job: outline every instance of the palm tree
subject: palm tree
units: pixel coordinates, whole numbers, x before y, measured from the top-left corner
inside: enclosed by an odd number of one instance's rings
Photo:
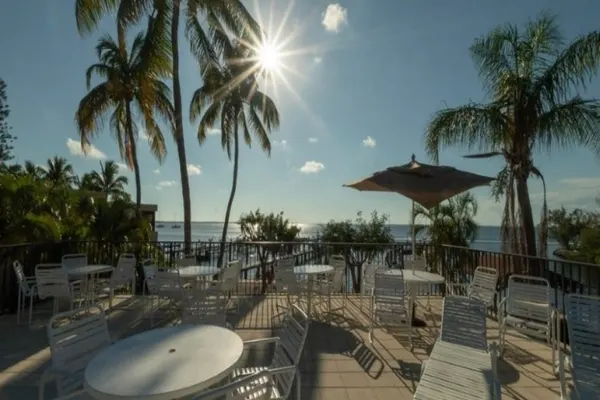
[[[28,160],[26,160],[24,165],[23,170],[24,173],[30,176],[35,179],[42,179],[44,175],[45,171],[41,166],[36,165],[32,162]]]
[[[419,205],[415,205],[415,220],[424,219],[428,221],[428,225],[420,226],[420,229],[426,229],[433,243],[444,244],[467,247],[472,242],[476,239],[478,227],[474,220],[477,213],[478,206],[475,197],[469,192],[456,196],[443,203],[428,210]]]
[[[138,211],[141,203],[141,183],[136,144],[138,130],[135,121],[134,110],[140,116],[150,143],[152,153],[159,162],[163,162],[166,152],[163,134],[155,119],[155,113],[168,123],[173,125],[173,110],[170,100],[170,90],[160,79],[169,69],[168,61],[164,60],[164,52],[157,50],[153,36],[160,26],[160,22],[150,22],[148,34],[139,33],[134,39],[129,54],[125,47],[118,44],[109,36],[102,37],[96,47],[99,62],[89,67],[86,73],[86,81],[89,92],[80,102],[75,118],[81,138],[82,149],[86,151],[92,137],[99,133],[101,122],[107,113],[111,110],[110,127],[116,137],[121,156],[135,173],[136,193],[136,203]],[[97,75],[105,80],[90,89],[92,75]]]
[[[582,99],[576,90],[586,88],[586,84],[596,73],[600,60],[600,32],[594,32],[578,37],[566,47],[554,17],[543,14],[537,19],[528,22],[522,30],[513,25],[502,26],[475,40],[470,49],[472,57],[490,97],[488,104],[473,103],[455,108],[448,108],[437,112],[429,123],[426,133],[426,150],[438,162],[440,149],[452,146],[461,146],[484,151],[474,157],[503,156],[506,166],[500,171],[494,194],[505,197],[505,207],[502,222],[502,239],[504,244],[510,243],[517,247],[511,250],[537,256],[535,230],[527,181],[530,176],[543,177],[533,162],[533,151],[547,151],[581,145],[600,151],[600,137],[597,128],[600,121],[600,102],[594,99]],[[545,217],[542,221],[542,254],[546,248]]]
[[[52,187],[69,186],[76,182],[76,177],[74,173],[72,165],[63,157],[54,156],[53,158],[47,160],[47,166],[42,178],[49,183]]]
[[[120,199],[127,198],[127,194],[125,188],[128,183],[128,178],[119,174],[119,166],[113,161],[108,161],[105,163],[100,162],[101,169],[100,172],[94,170],[90,175],[90,183],[95,190],[103,194],[104,200],[115,199]]]
[[[279,127],[279,114],[274,102],[270,97],[258,90],[256,76],[259,70],[256,65],[249,56],[248,47],[239,41],[234,43],[226,41],[223,48],[223,60],[220,64],[212,63],[208,66],[203,76],[203,86],[195,91],[190,106],[190,119],[193,123],[204,110],[198,129],[198,139],[201,144],[206,140],[206,131],[214,126],[219,120],[221,131],[221,142],[231,161],[231,145],[233,140],[233,159],[234,165],[232,186],[227,206],[223,228],[218,263],[218,267],[222,266],[225,244],[232,205],[236,191],[239,165],[239,130],[241,126],[246,144],[250,147],[252,140],[251,133],[256,137],[262,149],[270,155],[271,145],[268,134]]]
[[[209,22],[220,18],[237,37],[242,37],[245,31],[251,31],[258,35],[260,29],[243,4],[241,0],[100,0],[94,1],[76,0],[76,17],[78,31],[82,34],[88,33],[96,28],[104,15],[116,12],[118,29],[120,33],[137,24],[148,13],[158,16],[168,16],[171,29],[169,41],[172,58],[172,74],[174,110],[174,127],[173,134],[176,142],[179,160],[184,211],[184,240],[187,247],[191,242],[191,205],[183,126],[181,91],[179,71],[179,22],[182,9],[185,10],[185,33],[190,45],[190,49],[201,65],[201,70],[212,60],[216,60],[216,53],[219,49],[218,41],[213,40],[218,31],[210,26],[207,33],[197,19],[198,14],[203,14]]]

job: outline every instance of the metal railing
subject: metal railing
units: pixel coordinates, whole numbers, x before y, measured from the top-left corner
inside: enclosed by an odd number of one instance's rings
[[[243,264],[242,275],[238,291],[246,295],[264,294],[273,278],[273,261],[279,257],[294,255],[296,265],[311,264],[326,264],[332,254],[344,254],[347,261],[346,291],[358,292],[361,288],[362,263],[369,262],[385,265],[391,268],[404,268],[404,261],[411,252],[411,244],[399,242],[391,244],[357,243],[330,243],[306,240],[295,242],[251,242],[231,241],[225,243],[225,261],[241,260]],[[167,242],[121,243],[82,241],[64,241],[0,246],[0,314],[15,311],[18,287],[12,265],[14,260],[22,261],[26,276],[33,276],[35,265],[45,262],[60,262],[63,255],[70,253],[87,253],[89,263],[115,265],[119,254],[126,252],[135,254],[139,262],[149,258],[165,268],[175,267],[177,260],[187,253],[195,256],[199,264],[216,266],[220,242],[195,242],[186,250],[182,242]],[[500,277],[498,288],[501,297],[505,289],[508,276],[515,273],[532,275],[548,279],[554,291],[558,307],[562,306],[562,293],[573,292],[596,295],[600,293],[600,269],[599,265],[563,261],[519,255],[491,252],[444,245],[440,246],[418,243],[416,255],[425,257],[430,270],[442,274],[448,283],[469,283],[477,266],[495,267]],[[431,285],[420,288],[421,294],[445,294],[445,285]],[[140,291],[142,279],[136,279]],[[137,274],[142,278],[142,270],[138,267]]]

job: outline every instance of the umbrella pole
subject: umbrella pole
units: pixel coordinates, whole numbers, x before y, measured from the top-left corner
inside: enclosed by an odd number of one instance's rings
[[[414,273],[414,263],[416,259],[416,238],[415,217],[415,203],[416,202],[412,201],[412,210],[411,214],[412,224],[412,260],[413,262],[411,264],[412,270]]]

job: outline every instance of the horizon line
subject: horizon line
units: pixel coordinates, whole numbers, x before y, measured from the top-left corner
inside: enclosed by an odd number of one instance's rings
[[[326,222],[291,222],[292,224],[315,225],[326,225],[329,221]],[[155,223],[183,223],[183,220],[155,220]],[[193,223],[204,223],[223,224],[223,221],[190,221]],[[491,225],[479,224],[478,227],[500,227],[500,225]],[[390,223],[386,225],[401,225],[410,226],[410,224],[404,223]],[[239,221],[230,221],[229,224],[239,224]]]

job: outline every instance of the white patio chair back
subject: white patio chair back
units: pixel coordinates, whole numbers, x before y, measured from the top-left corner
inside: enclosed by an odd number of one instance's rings
[[[43,300],[50,297],[71,297],[72,295],[69,283],[67,271],[63,264],[51,263],[47,263],[45,264],[38,264],[35,268],[35,274],[39,298]]]
[[[506,312],[508,316],[516,317],[538,322],[546,323],[550,320],[552,311],[550,304],[550,286],[548,281],[542,278],[524,275],[513,275],[509,277],[506,305]]]
[[[87,255],[83,254],[67,254],[62,257],[62,264],[65,268],[69,269],[86,266],[88,265],[88,259]]]
[[[144,279],[153,279],[155,275],[158,270],[158,268],[151,259],[146,259],[141,262],[144,275]]]
[[[329,265],[335,269],[345,269],[346,267],[346,261],[344,256],[342,255],[332,255],[329,260]]]
[[[375,275],[376,271],[380,269],[385,270],[387,266],[379,264],[366,263],[363,267],[361,285],[362,293],[369,294],[373,292],[375,284]]]
[[[154,281],[152,294],[155,294],[161,297],[165,297],[180,301],[183,297],[184,291],[179,272],[176,268],[171,270],[157,270],[152,281]]]
[[[296,274],[294,272],[294,266],[295,260],[293,256],[282,258],[275,262],[274,269],[274,273],[275,283],[278,291],[286,291],[291,293],[295,293],[298,287]]]
[[[345,267],[339,267],[334,268],[333,272],[328,276],[329,283],[330,285],[331,293],[337,293],[342,292],[342,288],[344,284],[345,271]]]
[[[587,296],[576,294],[567,294],[566,299],[566,307],[567,321],[571,353],[571,360],[573,383],[580,399],[600,399],[600,297]]]
[[[197,265],[198,263],[195,255],[191,254],[189,254],[176,261],[177,266],[181,267],[192,266]]]
[[[427,266],[426,259],[424,258],[418,258],[416,259],[410,259],[406,261],[405,269],[408,270],[421,271],[425,271],[427,270]]]
[[[136,263],[136,259],[135,255],[131,254],[120,254],[117,264],[114,270],[111,275],[110,282],[110,286],[113,288],[122,286],[126,286],[132,283],[134,278]]]
[[[446,296],[443,301],[443,308],[440,340],[447,342],[466,346],[485,351],[489,350],[488,349],[486,330],[486,304],[481,300],[458,296]]]
[[[100,306],[95,305],[89,307],[57,314],[50,319],[47,328],[47,333],[51,351],[52,367],[70,373],[70,376],[60,376],[57,382],[57,387],[59,396],[67,395],[83,387],[83,373],[88,363],[98,351],[102,350],[111,343],[110,337],[104,312]],[[82,379],[75,379],[78,375]]]
[[[236,291],[240,277],[241,273],[242,265],[241,261],[237,260],[228,263],[226,267],[220,272],[219,281],[219,289],[224,292]]]
[[[198,325],[214,325],[222,327],[227,327],[226,315],[227,309],[227,299],[221,291],[216,289],[208,289],[203,288],[199,289],[192,289],[187,291],[182,303],[181,314],[182,323]]]
[[[31,286],[23,270],[23,266],[20,261],[16,260],[13,263],[13,268],[15,275],[17,279],[17,283],[22,296],[30,296],[33,284]]]
[[[475,270],[473,280],[469,286],[468,295],[471,298],[481,300],[489,307],[493,305],[498,278],[498,274],[496,268],[491,268],[479,266]]]

